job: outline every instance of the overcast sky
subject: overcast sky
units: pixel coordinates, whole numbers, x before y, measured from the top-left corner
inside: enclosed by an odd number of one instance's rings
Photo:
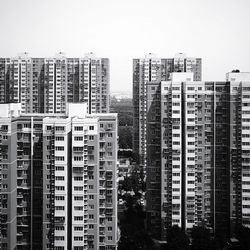
[[[250,0],[122,0],[25,0],[0,0],[0,21],[1,25],[0,42],[0,57],[12,57],[24,51],[28,51],[32,57],[54,56],[56,52],[63,51],[68,56],[82,57],[86,52],[93,52],[99,57],[110,57],[111,83],[111,92],[128,91],[132,93],[132,58],[143,58],[145,54],[151,52],[160,57],[172,57],[178,52],[182,52],[191,57],[201,57],[203,61],[203,80],[224,80],[226,72],[236,68],[242,71],[250,71]]]

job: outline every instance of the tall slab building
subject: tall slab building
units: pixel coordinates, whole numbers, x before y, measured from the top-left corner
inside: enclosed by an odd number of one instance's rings
[[[250,142],[249,138],[250,130],[250,73],[228,73],[226,82],[202,82],[193,80],[193,73],[178,73],[171,74],[171,81],[162,81],[160,85],[152,83],[147,84],[147,158],[147,218],[148,228],[153,236],[160,239],[165,239],[167,229],[176,224],[189,232],[193,226],[204,225],[215,234],[233,235],[237,227],[242,225],[250,227]]]
[[[67,112],[59,115],[54,113],[48,114],[21,114],[21,104],[0,104],[0,147],[1,201],[0,205],[1,215],[0,242],[1,249],[53,249],[57,250],[70,249],[78,250],[89,249],[117,249],[117,185],[116,181],[117,169],[117,114],[87,114],[87,104],[72,104],[67,108]]]
[[[147,193],[147,214],[148,228],[152,228],[153,236],[159,237],[161,229],[161,197],[160,193],[161,183],[161,150],[159,142],[161,141],[160,134],[161,129],[160,122],[161,117],[160,110],[161,81],[166,81],[170,79],[170,74],[173,72],[192,72],[194,81],[201,81],[201,58],[192,58],[188,57],[184,54],[180,53],[173,58],[169,58],[165,59],[159,58],[152,54],[145,55],[145,58],[133,60],[133,106],[134,110],[133,129],[133,151],[138,158],[138,162],[146,175]]]
[[[88,113],[105,113],[109,112],[110,98],[109,67],[109,59],[96,57],[93,53],[86,54],[84,57],[68,58],[61,52],[54,57],[48,58],[37,58],[29,57],[27,52],[15,58],[0,58],[0,103],[16,103],[21,102],[21,109],[23,113],[64,113],[66,109],[66,103],[86,102],[88,105]]]

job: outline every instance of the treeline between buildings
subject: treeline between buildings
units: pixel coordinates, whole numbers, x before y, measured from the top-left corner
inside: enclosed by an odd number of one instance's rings
[[[118,126],[119,144],[119,148],[124,149],[131,149],[132,147],[132,142],[133,122],[133,110],[132,99],[130,98],[125,98],[118,100],[114,97],[112,97],[111,100],[111,106],[110,108],[111,112],[118,113],[118,118],[119,122]]]

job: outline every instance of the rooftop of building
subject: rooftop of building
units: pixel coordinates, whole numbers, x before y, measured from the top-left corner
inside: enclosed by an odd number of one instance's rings
[[[226,74],[226,81],[230,81],[234,82],[233,81],[237,82],[244,81],[250,81],[250,72],[241,72],[238,70],[233,70],[233,71]]]
[[[102,59],[109,59],[105,57],[106,58],[101,57],[97,57],[93,52],[85,53],[82,55],[74,57],[76,56],[72,56],[67,57],[66,53],[61,51],[54,54],[56,55],[53,56],[46,56],[42,57],[38,56],[31,56],[28,52],[24,52],[20,53],[16,56],[12,57],[0,57],[0,59],[7,59],[22,60],[39,59],[47,59],[51,60],[56,59],[56,60],[61,59],[63,60],[68,59],[91,59],[95,60]]]
[[[203,82],[250,82],[250,72],[241,72],[237,70],[238,71],[234,71],[226,73],[226,76],[225,81],[215,81],[217,80],[211,81],[200,81]],[[193,72],[174,72],[170,74],[170,80],[168,81],[175,82],[193,82]],[[198,82],[196,81],[195,81],[196,83]]]
[[[179,52],[177,53],[172,57],[159,57],[157,54],[153,53],[150,52],[150,53],[145,54],[145,57],[143,58],[137,58],[134,60],[139,59],[192,59],[197,57],[189,57],[184,53]],[[196,59],[200,59],[202,58],[198,58]]]
[[[116,119],[118,115],[117,113],[98,113],[88,114],[87,111],[87,103],[68,103],[67,105],[66,112],[64,113],[22,113],[21,110],[21,103],[6,103],[4,104],[0,104],[0,118],[4,118],[25,117],[39,117],[47,119],[58,118],[76,118],[80,119],[91,118],[91,119],[96,118],[110,118],[112,117]]]

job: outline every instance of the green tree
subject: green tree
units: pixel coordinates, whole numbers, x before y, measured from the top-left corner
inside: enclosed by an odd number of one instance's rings
[[[118,130],[119,140],[119,148],[124,149],[132,149],[132,127],[130,126],[119,126]]]
[[[204,227],[195,227],[195,225],[192,229],[191,233],[192,243],[192,250],[207,250],[212,249],[212,245],[211,238],[209,230]]]
[[[243,226],[239,227],[236,231],[236,237],[239,241],[241,248],[242,249],[250,249],[250,228]]]
[[[145,212],[143,211],[143,207],[139,204],[137,203],[136,198],[130,195],[126,195],[125,200],[127,209],[124,212],[124,216],[121,220],[121,227],[120,225],[121,232],[121,236],[118,247],[119,250],[136,250],[143,249],[148,250],[152,249],[153,242],[147,233],[145,229],[144,221],[145,219]]]
[[[134,194],[140,193],[145,191],[146,185],[144,181],[144,177],[142,171],[141,172],[138,166],[134,166],[133,170],[131,171],[131,175],[129,176],[125,176],[123,181],[120,181],[120,189],[121,189],[127,192],[129,191],[133,191],[136,193]]]
[[[226,231],[220,230],[216,230],[215,236],[214,237],[212,241],[213,243],[212,242],[213,246],[213,249],[218,250],[220,250],[224,248],[228,240],[228,236]]]
[[[189,249],[189,242],[190,242],[188,237],[185,233],[179,226],[175,225],[174,226],[167,230],[167,250],[185,250]]]

